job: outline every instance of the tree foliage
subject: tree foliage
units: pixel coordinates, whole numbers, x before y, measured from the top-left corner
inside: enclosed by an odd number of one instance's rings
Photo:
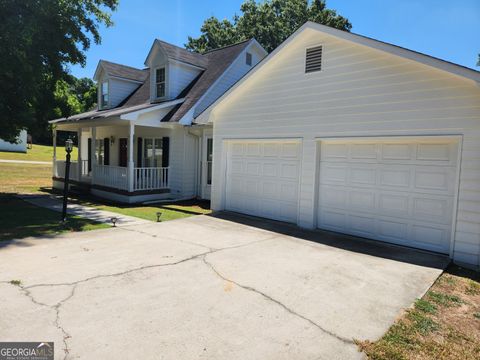
[[[206,51],[225,46],[247,39],[254,38],[269,52],[274,49],[303,24],[308,21],[312,21],[347,31],[351,30],[351,23],[345,18],[337,14],[335,10],[326,8],[326,0],[266,0],[258,4],[255,0],[247,0],[240,6],[241,16],[235,15],[231,21],[226,19],[220,20],[214,16],[205,20],[201,28],[201,34],[198,38],[188,37],[188,43],[184,46],[190,50],[202,53]]]
[[[60,108],[78,109],[78,105],[69,95],[67,64],[85,64],[85,52],[90,46],[92,41],[97,44],[101,41],[99,25],[112,26],[110,12],[116,9],[119,0],[0,0],[0,77],[0,138],[10,141],[14,140],[20,130],[26,128],[47,128],[46,121],[60,99],[68,99]]]

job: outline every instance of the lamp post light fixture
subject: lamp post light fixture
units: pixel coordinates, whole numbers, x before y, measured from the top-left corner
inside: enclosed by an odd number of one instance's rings
[[[69,185],[69,181],[70,165],[71,155],[70,155],[73,149],[73,142],[70,138],[68,139],[67,139],[65,143],[66,159],[65,169],[64,186],[63,199],[62,218],[62,222],[66,222],[67,218],[67,202]]]
[[[157,212],[156,214],[157,218],[157,222],[160,222],[161,221],[160,218],[162,214],[161,212]]]
[[[116,227],[116,222],[118,221],[117,217],[111,217],[110,219],[113,225],[113,227]]]

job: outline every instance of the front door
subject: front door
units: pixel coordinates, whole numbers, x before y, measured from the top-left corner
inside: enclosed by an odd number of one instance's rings
[[[126,138],[120,138],[119,141],[119,166],[123,167],[127,167],[127,163],[128,161],[127,157],[128,151],[128,139]]]

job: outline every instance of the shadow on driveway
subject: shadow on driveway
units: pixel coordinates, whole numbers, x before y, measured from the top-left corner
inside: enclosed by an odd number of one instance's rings
[[[313,242],[349,251],[422,266],[440,269],[445,269],[451,261],[447,255],[382,242],[319,229],[315,230],[309,230],[303,229],[293,224],[282,222],[225,211],[221,211],[209,215],[217,218],[242,224]]]

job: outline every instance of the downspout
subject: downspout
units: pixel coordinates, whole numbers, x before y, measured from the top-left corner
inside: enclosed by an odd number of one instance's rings
[[[200,160],[202,155],[200,150],[197,153],[197,158],[195,164],[196,164],[195,185],[195,193],[197,198],[201,196],[199,193],[200,178],[199,180],[200,173],[199,168],[200,170]],[[199,149],[201,135],[198,135],[194,133],[192,133],[190,129],[187,129],[187,134],[197,139],[197,146]],[[189,128],[193,127],[191,125],[187,127]]]

